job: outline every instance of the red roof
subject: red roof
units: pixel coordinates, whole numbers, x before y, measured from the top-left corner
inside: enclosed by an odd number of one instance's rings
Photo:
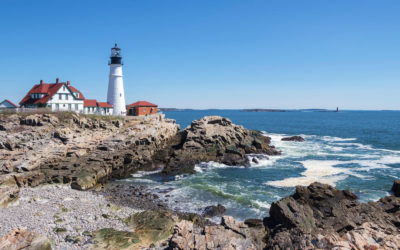
[[[99,107],[107,108],[111,108],[114,107],[110,104],[106,102],[97,102],[97,103]]]
[[[84,102],[84,106],[87,107],[97,107],[97,101],[94,99],[85,99]]]
[[[82,93],[78,90],[72,86],[71,85],[67,85],[72,92],[78,92],[79,94],[78,100],[79,99],[85,99]]]
[[[18,108],[18,106],[12,102],[7,99],[3,100],[9,103],[15,107],[16,108]]]
[[[48,102],[49,100],[60,88],[62,86],[67,83],[40,83],[42,84],[37,84],[33,86],[33,87],[22,100],[21,100],[19,104],[21,105],[28,104],[44,104]],[[79,99],[84,99],[84,96],[81,94],[82,93],[70,85],[66,86],[73,92],[78,92],[79,94],[78,100]],[[32,99],[30,95],[35,93],[45,94],[42,98],[36,99]]]
[[[127,105],[128,109],[130,107],[157,107],[157,105],[151,103],[146,101],[140,101]]]
[[[36,84],[19,103],[20,105],[27,104],[43,104],[47,103],[52,96],[58,91],[63,84],[64,83],[59,83],[49,84],[43,83],[41,84]],[[42,98],[38,99],[32,99],[30,95],[34,93],[41,93],[45,94]]]

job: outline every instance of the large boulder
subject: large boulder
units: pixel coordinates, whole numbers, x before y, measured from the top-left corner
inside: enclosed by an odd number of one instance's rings
[[[309,187],[300,186],[296,187],[296,192],[292,195],[272,204],[270,210],[270,217],[265,218],[265,223],[269,228],[271,232],[271,238],[268,242],[267,248],[289,248],[293,249],[316,248],[332,248],[344,245],[340,242],[347,242],[349,249],[359,249],[362,240],[364,245],[368,247],[384,247],[385,243],[376,235],[386,234],[386,238],[392,238],[388,235],[394,233],[399,235],[400,216],[400,198],[389,196],[384,198],[377,202],[363,203],[359,203],[356,196],[348,190],[339,190],[329,185],[318,183],[312,183]],[[397,242],[399,239],[393,239]],[[372,242],[368,239],[374,239]]]
[[[204,215],[202,216],[209,217],[221,216],[226,212],[226,208],[220,204],[216,205],[218,206],[207,206],[204,210],[202,214]]]
[[[95,249],[107,249],[111,250],[114,249],[135,249],[136,244],[140,243],[139,237],[136,233],[127,231],[122,231],[116,230],[112,228],[104,228],[99,230],[98,230],[93,233],[95,246]]]
[[[168,239],[172,235],[175,223],[178,219],[177,216],[166,210],[147,210],[132,215],[125,219],[125,223],[138,235],[139,242],[141,247],[152,245],[156,245]]]
[[[169,239],[169,245],[170,249],[239,249],[263,249],[265,245],[265,241],[264,237],[266,234],[265,228],[262,226],[257,228],[255,227],[251,228],[244,223],[235,221],[231,216],[223,216],[221,224],[219,225],[198,226],[189,221],[183,220],[175,224],[173,236]]]
[[[260,132],[246,129],[242,126],[233,124],[229,119],[217,116],[208,116],[199,120],[193,121],[189,127],[178,133],[174,140],[171,140],[170,147],[158,153],[155,158],[165,165],[163,173],[170,174],[193,173],[194,165],[201,162],[215,161],[234,166],[237,165],[249,165],[249,161],[245,154],[258,154],[277,155],[281,153],[270,145],[270,138],[265,136]]]
[[[16,200],[18,197],[19,191],[20,191],[16,181],[13,175],[7,174],[9,175],[0,175],[0,208],[5,207],[6,207]]]
[[[15,229],[3,237],[0,238],[0,249],[17,250],[23,249],[26,250],[51,250],[51,246],[50,242],[48,238],[37,233],[28,231],[24,229]]]
[[[395,180],[393,184],[391,189],[394,195],[398,197],[400,197],[400,180]]]
[[[300,142],[304,142],[305,140],[303,137],[299,136],[293,136],[289,137],[285,137],[280,140],[285,141],[291,141]]]

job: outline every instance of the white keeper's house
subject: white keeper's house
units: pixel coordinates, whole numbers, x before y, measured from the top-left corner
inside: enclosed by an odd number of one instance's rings
[[[79,113],[94,114],[109,115],[113,114],[113,108],[110,104],[103,102],[98,102],[95,100],[86,100],[81,92],[72,86],[69,81],[65,82],[60,82],[58,78],[57,78],[55,83],[44,83],[42,79],[39,84],[34,85],[24,98],[19,102],[21,108],[49,108],[53,111],[73,111]]]

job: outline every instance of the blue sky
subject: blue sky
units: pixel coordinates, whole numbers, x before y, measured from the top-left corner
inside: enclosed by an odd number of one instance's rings
[[[149,0],[133,1],[34,1],[0,0],[0,42],[3,57],[0,61],[0,100],[7,98],[18,103],[30,88],[41,79],[47,82],[54,82],[57,76],[63,81],[68,80],[88,98],[106,100],[109,69],[107,63],[111,48],[116,41],[121,46],[124,59],[124,81],[127,104],[141,99],[153,102],[162,107],[195,108],[334,108],[338,106],[344,109],[400,109],[400,0],[354,0],[330,1],[319,0],[245,1],[209,0],[199,1]]]

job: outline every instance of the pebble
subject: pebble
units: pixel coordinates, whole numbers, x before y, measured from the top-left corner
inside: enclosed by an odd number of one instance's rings
[[[80,191],[72,189],[68,186],[64,185],[50,185],[34,188],[21,188],[19,201],[7,208],[1,209],[0,216],[1,227],[0,228],[0,237],[5,235],[10,231],[18,227],[24,227],[31,231],[39,233],[48,237],[52,243],[53,249],[86,249],[93,248],[93,243],[90,237],[83,234],[86,231],[92,232],[104,228],[113,228],[117,230],[129,230],[121,220],[134,213],[140,212],[142,210],[128,206],[118,205],[111,204],[103,194],[87,191]],[[67,234],[71,237],[79,236],[83,239],[76,244],[66,241]],[[58,233],[54,232],[56,228],[61,228],[66,229],[66,232]],[[105,218],[101,215],[110,215]]]

